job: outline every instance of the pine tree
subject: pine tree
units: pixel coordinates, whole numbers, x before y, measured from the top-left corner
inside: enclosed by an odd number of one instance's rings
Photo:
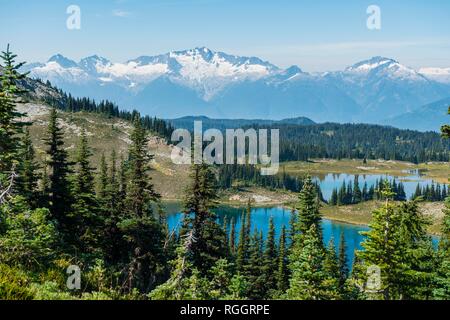
[[[14,54],[9,50],[8,44],[6,51],[2,51],[0,58],[2,62],[0,65],[0,150],[0,174],[8,174],[19,161],[18,154],[20,143],[20,134],[25,123],[18,121],[24,114],[18,112],[15,104],[23,102],[18,96],[26,92],[18,87],[18,82],[24,79],[27,74],[20,74],[19,69],[25,64],[24,62],[16,64],[14,59],[18,56]],[[0,187],[2,182],[0,179]]]
[[[433,291],[433,298],[441,300],[446,300],[450,299],[450,197],[448,197],[445,202],[444,215],[442,222],[441,232],[442,234],[439,244],[438,255],[438,262],[436,276],[435,280],[436,286]]]
[[[184,207],[183,211],[185,216],[184,219],[185,227],[193,231],[193,235],[196,240],[192,247],[192,264],[199,271],[202,276],[207,276],[210,269],[218,260],[226,256],[225,235],[224,231],[216,221],[216,216],[212,209],[216,207],[217,201],[217,196],[216,177],[211,167],[205,164],[193,164],[191,171],[191,183],[187,189],[185,194]]]
[[[48,169],[50,169],[48,196],[49,196],[50,211],[53,218],[59,222],[59,226],[66,236],[74,240],[74,236],[76,232],[78,222],[73,217],[72,211],[73,198],[71,192],[71,185],[68,178],[69,174],[72,172],[70,168],[71,163],[67,161],[68,155],[64,148],[63,133],[62,129],[58,125],[57,120],[58,115],[56,109],[53,108],[50,113],[50,117],[47,132],[47,136],[45,139]]]
[[[148,154],[147,147],[147,133],[143,127],[139,116],[135,116],[134,127],[131,137],[132,142],[129,151],[128,175],[129,181],[127,188],[124,217],[118,224],[120,232],[124,235],[129,247],[129,261],[127,264],[127,285],[128,289],[137,288],[142,292],[148,292],[156,286],[164,273],[166,262],[166,257],[164,247],[164,240],[166,236],[164,229],[154,215],[153,209],[153,205],[158,202],[159,196],[154,187],[149,176],[149,163],[152,157]]]
[[[312,182],[311,178],[307,177],[305,181],[302,189],[299,195],[299,200],[296,208],[298,213],[297,230],[299,233],[304,234],[314,225],[314,228],[321,237],[321,216],[319,210],[319,206],[316,187]]]
[[[246,224],[245,213],[243,212],[241,216],[241,225],[239,234],[239,238],[237,251],[236,264],[238,272],[243,273],[244,271],[244,267],[247,261],[248,255],[248,246],[246,240]]]
[[[35,160],[35,153],[28,128],[27,128],[21,142],[20,158],[21,160],[19,163],[17,170],[17,178],[15,187],[18,194],[24,197],[28,204],[32,208],[36,208],[38,204],[39,199],[38,184],[39,176],[38,172],[39,167]]]
[[[82,250],[86,252],[90,252],[96,249],[99,236],[99,231],[98,229],[100,224],[99,207],[95,194],[94,185],[94,170],[90,165],[89,158],[93,155],[89,147],[85,130],[83,128],[81,135],[76,158],[76,173],[74,187],[74,200],[73,210],[77,220],[81,222],[80,224],[78,236],[83,249]]]
[[[246,280],[248,284],[248,288],[247,297],[250,299],[264,299],[266,296],[265,275],[264,277],[263,264],[264,264],[262,247],[263,247],[261,235],[256,230],[251,237],[249,245],[249,257],[247,263],[244,267],[244,275]]]
[[[229,248],[231,255],[234,255],[236,250],[235,241],[236,237],[236,233],[235,229],[236,225],[235,224],[235,220],[233,216],[231,219],[230,225],[229,244]]]
[[[289,267],[291,274],[289,289],[287,291],[287,298],[298,300],[315,300],[326,299],[327,295],[326,290],[324,287],[324,282],[327,278],[327,274],[324,272],[323,263],[325,256],[322,240],[317,236],[318,232],[315,224],[311,224],[310,229],[303,234],[301,242],[296,240],[289,257]]]
[[[353,190],[353,192],[352,199],[353,197],[352,203],[356,204],[361,202],[362,200],[362,194],[359,185],[359,179],[358,175],[355,175]]]
[[[382,181],[380,187],[380,195],[385,200],[385,204],[380,208],[374,211],[370,225],[370,231],[362,232],[367,238],[362,244],[364,250],[357,253],[363,263],[363,265],[366,269],[372,266],[379,268],[381,272],[381,285],[379,292],[385,300],[398,298],[398,294],[404,272],[402,244],[400,237],[400,216],[391,200],[393,199],[394,195],[390,188],[388,181]],[[378,297],[378,292],[374,292],[374,296]]]
[[[344,295],[345,288],[345,284],[349,275],[348,260],[346,252],[347,249],[345,239],[344,232],[341,232],[340,236],[339,249],[338,261],[339,269],[339,289],[342,295],[343,293]]]
[[[333,298],[336,299],[341,298],[340,294],[339,285],[339,281],[340,273],[338,257],[336,254],[336,248],[334,244],[334,238],[331,238],[328,244],[327,248],[325,248],[325,257],[323,263],[323,270],[326,275],[326,278],[323,283],[324,289],[329,298]]]
[[[280,295],[284,294],[289,286],[287,262],[288,263],[287,257],[286,242],[286,230],[284,226],[282,228],[279,242],[278,263],[276,275],[277,284],[277,288]]]
[[[277,264],[277,250],[275,242],[275,228],[272,216],[269,221],[269,228],[265,245],[264,257],[263,258],[264,264],[263,268],[264,276],[265,280],[264,280],[266,287],[266,291],[268,292],[275,289],[277,284],[276,273],[278,265]]]
[[[103,152],[101,157],[100,164],[100,170],[98,178],[98,196],[100,200],[105,203],[109,200],[107,198],[108,194],[108,167],[106,161],[105,155]]]

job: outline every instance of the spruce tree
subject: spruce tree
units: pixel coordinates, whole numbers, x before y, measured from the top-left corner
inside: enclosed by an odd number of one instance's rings
[[[366,240],[362,244],[364,250],[357,252],[366,270],[370,267],[380,268],[381,276],[380,288],[375,292],[370,292],[370,295],[387,300],[398,298],[399,289],[401,285],[402,279],[405,269],[403,262],[403,252],[402,243],[400,237],[400,216],[395,206],[392,202],[394,195],[390,188],[388,181],[381,181],[380,188],[380,196],[385,200],[385,204],[380,208],[374,211],[372,216],[372,220],[369,226],[371,230],[361,233],[366,236]]]
[[[143,127],[139,116],[137,115],[134,120],[134,128],[130,138],[132,142],[129,150],[128,179],[124,217],[118,224],[119,230],[123,233],[124,237],[128,244],[129,260],[127,264],[127,288],[130,290],[136,288],[143,292],[148,292],[154,288],[160,281],[165,269],[166,261],[166,257],[164,247],[164,240],[166,236],[164,233],[164,229],[154,215],[153,206],[159,199],[158,193],[156,192],[149,176],[150,164],[152,157],[148,154],[147,145],[147,132]]]
[[[216,216],[212,209],[216,208],[217,200],[217,193],[216,178],[211,166],[208,165],[204,164],[193,164],[190,177],[191,183],[186,190],[184,202],[184,220],[185,228],[193,231],[193,235],[196,240],[192,247],[192,264],[199,271],[202,276],[208,276],[208,272],[218,259],[225,258],[227,252],[225,242],[226,235],[216,220]]]
[[[235,229],[236,225],[234,216],[233,218],[232,216],[230,224],[229,244],[229,249],[232,256],[234,256],[236,249],[235,243],[236,237],[236,233]]]
[[[277,287],[279,294],[281,295],[285,293],[288,287],[288,270],[287,265],[288,261],[287,257],[286,238],[286,229],[283,225],[281,232],[279,243],[279,247],[278,258],[277,262],[278,264],[276,273]]]
[[[35,160],[35,153],[30,134],[28,127],[23,136],[21,144],[20,157],[21,161],[19,163],[17,170],[17,178],[15,186],[17,193],[24,197],[28,204],[31,208],[35,208],[38,206],[39,198],[38,184],[39,176],[38,172],[39,166]]]
[[[319,210],[319,204],[317,194],[316,186],[312,182],[311,177],[308,176],[305,181],[302,189],[299,195],[299,198],[297,206],[298,217],[297,220],[297,232],[304,234],[314,225],[314,230],[316,230],[318,236],[321,238],[321,216]]]
[[[26,91],[19,88],[18,83],[25,78],[26,74],[20,74],[19,69],[26,63],[16,63],[14,58],[18,57],[9,50],[9,44],[6,50],[1,52],[0,59],[1,60],[0,67],[0,174],[9,174],[10,172],[18,162],[18,152],[20,144],[20,134],[25,123],[18,120],[25,115],[17,111],[16,107],[17,103],[24,102],[18,97]],[[0,187],[4,181],[0,180]]]
[[[265,245],[264,255],[263,259],[264,263],[263,269],[264,275],[266,288],[266,292],[275,290],[277,285],[276,273],[278,265],[277,260],[277,250],[275,242],[275,228],[272,216],[269,221],[269,228]]]
[[[69,180],[69,175],[72,172],[70,168],[71,164],[68,160],[68,154],[64,148],[63,133],[57,122],[58,116],[56,109],[54,107],[50,113],[49,122],[47,132],[47,136],[44,141],[47,146],[46,155],[47,153],[47,163],[49,170],[49,185],[48,194],[51,216],[58,221],[59,227],[69,239],[70,237],[73,242],[75,236],[78,222],[73,215],[72,211],[73,199],[71,191],[71,184]]]
[[[84,251],[89,253],[98,248],[97,244],[99,236],[99,227],[101,223],[99,208],[99,204],[96,198],[94,187],[94,169],[90,166],[90,162],[89,158],[92,156],[92,152],[89,147],[85,130],[83,129],[81,133],[81,136],[76,157],[76,173],[74,187],[74,200],[73,210],[77,220],[81,222],[78,235]]]
[[[323,267],[323,262],[325,258],[325,253],[321,239],[317,236],[318,232],[315,224],[311,224],[311,228],[302,235],[301,241],[296,241],[289,257],[289,267],[291,275],[287,292],[287,298],[297,300],[315,300],[326,299],[327,295],[326,289],[323,282],[327,279],[327,275]]]
[[[342,295],[344,293],[345,289],[345,284],[349,275],[348,260],[348,258],[346,252],[347,249],[345,239],[344,232],[341,232],[340,236],[339,247],[338,263],[339,267],[339,289]]]

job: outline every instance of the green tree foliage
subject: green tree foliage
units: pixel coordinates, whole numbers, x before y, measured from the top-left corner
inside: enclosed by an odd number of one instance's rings
[[[127,188],[125,211],[125,216],[118,224],[118,226],[128,244],[129,259],[127,263],[127,275],[126,284],[129,291],[136,287],[143,292],[150,292],[158,283],[162,274],[164,273],[165,257],[164,243],[166,236],[163,227],[155,217],[152,206],[159,201],[159,195],[155,190],[148,173],[150,169],[149,162],[152,157],[148,154],[147,147],[147,133],[143,127],[139,116],[135,118],[134,125],[134,129],[131,135],[131,139],[132,143],[129,150],[129,168],[127,177],[129,182]]]
[[[326,288],[323,283],[327,279],[327,275],[323,267],[323,262],[325,258],[325,252],[323,248],[322,240],[317,236],[318,232],[317,228],[315,224],[311,224],[310,228],[304,233],[300,239],[296,238],[289,259],[289,266],[291,273],[290,284],[286,294],[287,299],[304,300],[318,300],[327,298]]]
[[[369,231],[361,233],[367,237],[362,244],[364,250],[357,253],[362,262],[362,269],[367,270],[370,266],[375,266],[381,270],[381,286],[374,296],[387,300],[396,298],[401,284],[403,274],[405,270],[403,263],[402,243],[400,237],[400,216],[391,200],[394,194],[390,191],[389,187],[385,187],[383,193],[386,200],[384,205],[373,212],[372,218]]]
[[[265,245],[265,249],[263,255],[263,268],[264,280],[266,288],[266,292],[274,291],[277,287],[277,278],[276,274],[278,266],[278,256],[277,247],[275,243],[275,228],[272,216],[269,221],[269,228]]]
[[[18,71],[24,64],[24,62],[16,64],[15,60],[17,56],[10,51],[8,44],[6,51],[2,51],[0,58],[1,62],[0,67],[0,173],[10,172],[13,169],[13,165],[17,164],[18,158],[18,152],[20,145],[20,138],[18,135],[22,130],[24,124],[18,120],[25,114],[17,113],[16,104],[22,101],[18,95],[24,92],[18,88],[18,82],[24,79],[27,74],[22,74]]]
[[[15,184],[15,188],[18,194],[22,195],[26,200],[29,205],[34,208],[38,206],[39,198],[38,181],[40,176],[38,172],[39,166],[35,160],[35,153],[31,139],[29,130],[26,129],[21,142],[21,148],[19,153],[21,161],[19,163],[17,169],[17,178]]]
[[[0,206],[1,216],[5,218],[5,223],[2,234],[0,234],[0,261],[9,265],[19,265],[29,270],[35,270],[41,268],[49,263],[55,255],[56,251],[57,234],[55,226],[50,219],[48,209],[30,209],[24,198],[19,196],[14,198],[6,204]]]
[[[279,250],[277,263],[278,263],[276,274],[276,278],[277,284],[276,286],[279,294],[282,295],[287,290],[288,286],[289,273],[287,265],[288,265],[287,253],[286,236],[286,230],[283,225],[281,232],[279,243]]]
[[[46,138],[45,139],[47,159],[47,163],[49,170],[49,188],[46,192],[48,197],[51,215],[58,223],[58,228],[70,243],[77,241],[76,236],[77,222],[72,211],[73,199],[71,191],[71,184],[69,180],[69,176],[72,172],[70,168],[71,163],[68,160],[68,156],[67,152],[64,148],[63,133],[57,122],[58,117],[56,109],[52,109],[50,115]]]
[[[298,203],[296,208],[298,213],[297,224],[297,230],[300,234],[304,234],[314,226],[314,230],[316,230],[318,235],[321,235],[321,228],[320,224],[321,220],[321,216],[319,210],[319,201],[316,190],[315,186],[312,182],[311,177],[307,177],[303,187],[299,195]]]
[[[216,206],[217,198],[217,191],[215,175],[211,167],[205,164],[193,164],[190,176],[191,182],[186,191],[184,202],[184,226],[186,230],[192,230],[196,241],[193,243],[191,257],[193,266],[198,269],[203,276],[207,276],[208,272],[215,264],[217,260],[226,257],[227,248],[225,240],[226,236],[223,230],[218,224],[216,220],[216,216],[212,210]]]
[[[76,165],[74,187],[74,199],[73,210],[75,218],[80,222],[80,224],[77,235],[78,235],[82,248],[82,252],[93,252],[98,247],[97,244],[99,240],[100,232],[99,230],[101,223],[99,204],[95,194],[94,185],[94,170],[90,165],[89,159],[92,155],[92,152],[89,147],[85,130],[82,130],[76,158]]]

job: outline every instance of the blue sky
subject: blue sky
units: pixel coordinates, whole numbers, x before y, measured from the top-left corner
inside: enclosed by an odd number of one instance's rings
[[[343,1],[307,0],[302,1],[284,0],[145,0],[46,0],[34,1],[0,0],[0,45],[3,49],[8,42],[21,59],[28,61],[46,61],[52,54],[59,53],[76,60],[89,55],[97,54],[115,61],[125,61],[141,55],[151,55],[203,46],[233,54],[257,56],[283,67],[295,64],[307,71],[337,70],[361,60],[378,55],[394,58],[411,67],[450,67],[450,1],[434,0],[423,1],[415,0],[347,0]],[[66,25],[66,8],[73,3],[81,8],[81,30],[67,30]],[[367,7],[374,4],[381,8],[381,30],[370,30],[366,27]]]

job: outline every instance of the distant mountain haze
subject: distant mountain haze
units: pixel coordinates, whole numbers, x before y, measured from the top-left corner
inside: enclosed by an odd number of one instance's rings
[[[256,57],[242,57],[214,51],[203,47],[182,51],[175,51],[156,56],[143,56],[121,63],[112,62],[105,58],[94,55],[76,62],[59,54],[52,56],[46,63],[31,63],[23,67],[25,71],[30,71],[30,76],[50,82],[75,96],[92,98],[96,100],[109,99],[128,109],[135,108],[141,112],[163,118],[174,118],[203,115],[212,118],[278,120],[290,118],[305,117],[317,122],[360,122],[399,125],[413,129],[438,131],[439,127],[438,119],[447,109],[421,107],[450,97],[450,69],[440,68],[423,68],[417,71],[389,58],[376,57],[356,63],[342,71],[319,73],[309,73],[296,66],[283,69]],[[419,114],[425,110],[434,114],[424,120]]]

